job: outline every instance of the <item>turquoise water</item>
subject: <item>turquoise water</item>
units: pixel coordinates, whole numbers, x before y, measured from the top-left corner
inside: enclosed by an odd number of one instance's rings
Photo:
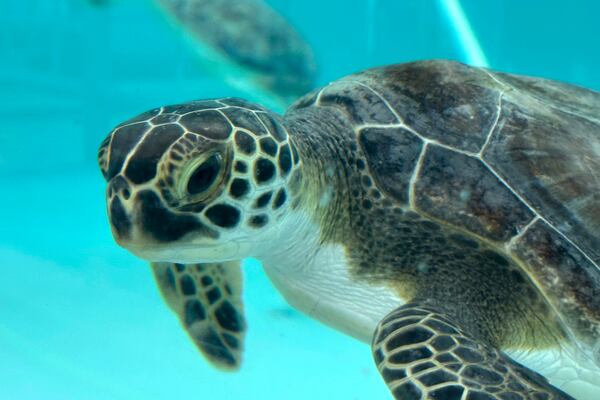
[[[243,95],[200,67],[190,46],[147,1],[121,0],[106,8],[91,7],[85,0],[3,0],[0,6],[0,189],[0,399],[170,399],[174,397],[260,399],[384,399],[390,397],[373,365],[369,348],[293,311],[271,287],[254,260],[246,262],[245,303],[250,327],[244,366],[238,374],[224,374],[211,369],[199,355],[159,296],[148,267],[113,243],[104,210],[104,183],[94,161],[98,144],[115,124],[150,107],[198,98]],[[450,58],[507,71],[558,79],[600,89],[599,3],[592,1],[478,1],[370,0],[352,1],[273,0],[269,3],[297,27],[314,49],[319,67],[319,84],[369,66],[428,58]]]

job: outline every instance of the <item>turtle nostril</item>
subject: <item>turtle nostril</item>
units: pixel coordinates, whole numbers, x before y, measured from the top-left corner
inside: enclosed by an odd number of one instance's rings
[[[119,175],[114,178],[110,181],[108,192],[111,197],[115,194],[121,194],[125,200],[129,199],[131,195],[130,186],[126,179],[120,175]]]

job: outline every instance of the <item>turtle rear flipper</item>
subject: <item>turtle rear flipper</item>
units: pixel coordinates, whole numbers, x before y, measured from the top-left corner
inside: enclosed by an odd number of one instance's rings
[[[246,329],[241,296],[242,288],[242,277],[239,260],[230,262],[199,264],[151,263],[154,274],[161,292],[167,304],[178,316],[183,326],[202,353],[215,367],[225,370],[237,370],[241,363],[244,336]]]
[[[525,400],[533,399],[560,400],[575,399],[548,383],[547,379],[516,362],[502,352],[470,335],[438,308],[424,302],[412,302],[393,311],[380,322],[374,335],[372,346],[374,357],[378,368],[395,399],[402,400],[463,400]]]

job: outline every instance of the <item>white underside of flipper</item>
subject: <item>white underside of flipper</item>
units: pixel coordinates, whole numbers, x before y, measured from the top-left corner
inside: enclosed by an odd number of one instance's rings
[[[347,265],[344,261],[345,253],[342,247],[333,245],[322,248],[310,259],[299,259],[306,265],[295,268],[281,268],[275,263],[264,263],[265,271],[273,283],[291,305],[311,317],[364,342],[370,342],[374,331],[380,320],[391,311],[404,304],[403,300],[390,288],[363,283],[351,279]]]
[[[549,350],[527,351],[506,351],[506,353],[518,362],[546,377],[553,385],[569,394],[578,400],[596,400],[600,399],[600,370],[595,366],[591,360],[585,358],[584,354],[573,349],[547,349]]]

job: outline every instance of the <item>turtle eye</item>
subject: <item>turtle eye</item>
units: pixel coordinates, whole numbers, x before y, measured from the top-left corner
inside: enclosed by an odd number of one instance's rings
[[[221,170],[222,160],[220,154],[214,154],[207,159],[195,168],[191,174],[187,182],[186,188],[188,195],[196,195],[201,194],[209,190],[214,184]]]

